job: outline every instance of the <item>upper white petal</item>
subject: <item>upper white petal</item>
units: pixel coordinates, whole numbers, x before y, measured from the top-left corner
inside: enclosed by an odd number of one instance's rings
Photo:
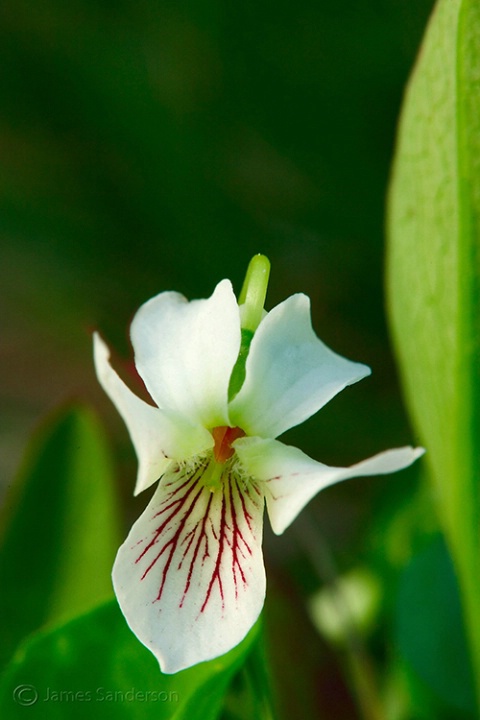
[[[241,336],[239,310],[230,282],[225,279],[218,284],[210,299],[189,301],[177,292],[163,292],[142,305],[134,317],[131,328],[131,335],[137,369],[152,397],[160,408],[172,410],[193,422],[209,428],[220,425],[228,425],[228,387],[231,373],[239,352]]]
[[[129,626],[143,644],[155,654],[163,672],[173,673],[200,662],[212,659],[230,650],[244,638],[259,616],[265,597],[265,574],[261,549],[263,508],[264,498],[252,487],[246,488],[235,477],[225,484],[225,490],[210,491],[199,480],[203,468],[166,473],[147,509],[135,524],[118,552],[112,575],[116,595]]]
[[[361,379],[371,372],[367,366],[349,361],[330,350],[315,334],[311,326],[309,298],[301,293],[290,297],[270,311],[260,324],[253,338],[246,364],[246,380],[230,406],[231,423],[242,427],[248,435],[264,437],[276,437],[288,429],[302,422],[315,413],[335,395],[345,387]]]
[[[392,473],[407,467],[425,452],[423,448],[404,447],[383,452],[347,468],[329,467],[312,459],[298,449],[275,440],[256,438],[241,438],[233,444],[236,452],[246,471],[259,481],[263,481],[268,513],[273,531],[280,535],[291,523],[310,500],[321,490],[337,482],[354,477]]]
[[[110,365],[108,348],[99,335],[94,333],[94,358],[98,380],[124,419],[137,454],[139,465],[135,494],[141,492],[161,477],[173,459],[182,460],[198,454],[214,446],[211,434],[201,426],[187,423],[184,418],[174,416],[149,405],[135,395],[124,383]]]

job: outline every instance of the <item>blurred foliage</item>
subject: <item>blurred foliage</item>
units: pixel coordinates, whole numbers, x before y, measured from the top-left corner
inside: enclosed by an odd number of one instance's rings
[[[460,600],[457,583],[450,558],[442,540],[438,538],[408,565],[402,576],[397,600],[396,637],[401,652],[423,681],[430,685],[449,708],[452,716],[473,719],[476,715],[475,687],[466,640]]]

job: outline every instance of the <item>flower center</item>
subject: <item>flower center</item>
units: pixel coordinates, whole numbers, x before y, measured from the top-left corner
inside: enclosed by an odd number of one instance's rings
[[[211,430],[215,445],[213,451],[216,462],[223,464],[234,454],[234,450],[231,446],[234,441],[239,438],[245,436],[246,433],[239,427],[217,426]]]

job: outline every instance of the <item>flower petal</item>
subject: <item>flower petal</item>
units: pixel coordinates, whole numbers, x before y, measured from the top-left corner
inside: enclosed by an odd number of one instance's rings
[[[385,451],[347,468],[329,467],[312,459],[298,449],[274,440],[255,438],[241,438],[233,444],[238,457],[246,472],[258,481],[263,481],[268,513],[273,531],[280,535],[291,523],[310,500],[321,490],[335,483],[352,477],[367,476],[396,472],[408,466],[424,453],[424,448],[406,447]]]
[[[264,437],[276,437],[288,429],[302,422],[315,413],[342,389],[370,374],[370,369],[364,365],[352,362],[336,354],[317,338],[311,326],[309,297],[296,293],[270,311],[260,324],[253,338],[246,364],[246,379],[241,389],[230,405],[231,424],[241,426],[248,435]]]
[[[213,492],[202,484],[201,479],[206,464],[166,473],[148,507],[132,529],[117,555],[112,576],[118,601],[130,627],[142,643],[155,654],[163,672],[172,673],[227,652],[243,639],[260,614],[265,597],[265,576],[261,548],[264,497],[253,484],[247,485],[230,472],[229,477],[223,477],[224,487]]]
[[[239,310],[230,282],[224,279],[217,286],[210,299],[189,301],[177,292],[163,292],[142,305],[134,317],[131,328],[131,335],[137,369],[152,397],[160,408],[173,410],[195,423],[199,423],[208,428],[228,424],[228,388],[231,372],[239,354],[241,334]]]
[[[137,454],[139,465],[135,494],[138,494],[160,478],[166,470],[172,460],[184,460],[205,451],[213,446],[213,438],[205,428],[188,424],[183,418],[175,417],[149,405],[135,395],[124,383],[110,365],[108,348],[99,335],[94,333],[94,358],[98,380],[124,419]]]

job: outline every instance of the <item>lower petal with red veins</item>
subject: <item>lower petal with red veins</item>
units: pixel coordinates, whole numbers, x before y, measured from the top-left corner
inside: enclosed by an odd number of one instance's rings
[[[116,594],[129,626],[143,644],[155,654],[164,672],[172,673],[227,652],[241,641],[256,621],[262,609],[265,595],[265,574],[261,548],[264,498],[256,484],[245,480],[236,472],[234,462],[226,463],[219,489],[212,491],[201,482],[206,462],[196,467],[177,468],[163,477],[148,507],[133,527],[117,555],[113,571],[113,580]]]

